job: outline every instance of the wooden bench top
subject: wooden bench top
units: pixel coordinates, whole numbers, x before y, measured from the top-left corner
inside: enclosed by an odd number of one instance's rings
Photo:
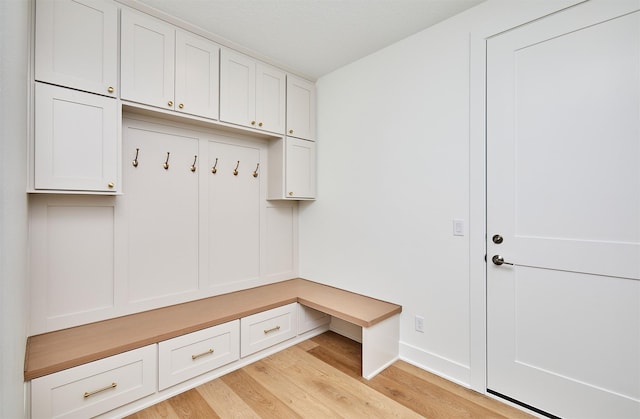
[[[402,306],[299,278],[156,309],[29,337],[26,349],[24,379],[29,380],[172,338],[294,302],[302,304],[363,327],[369,327],[402,311]]]

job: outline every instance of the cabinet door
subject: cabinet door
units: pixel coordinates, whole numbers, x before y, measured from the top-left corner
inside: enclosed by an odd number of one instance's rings
[[[287,75],[287,102],[286,113],[287,127],[286,129],[287,135],[299,138],[311,140],[315,139],[315,124],[316,98],[315,85],[309,81],[298,78],[294,76]]]
[[[118,112],[117,103],[115,99],[44,84],[36,83],[35,90],[35,116],[34,185],[35,189],[55,190],[116,191],[118,142]]]
[[[169,109],[174,109],[174,69],[175,35],[174,27],[152,17],[124,8],[122,12],[121,33],[121,98],[123,99]]]
[[[285,186],[286,198],[315,198],[316,170],[316,146],[315,142],[293,138],[286,138],[285,165]]]
[[[283,134],[285,127],[285,73],[275,68],[262,64],[258,64],[256,68],[256,117],[258,128],[263,130]]]
[[[35,57],[35,79],[38,80],[104,95],[116,96],[118,52],[117,48],[118,34],[117,8],[114,3],[101,0],[63,0],[51,1],[37,0],[36,5]]]
[[[176,60],[175,99],[177,111],[213,119],[218,119],[219,84],[219,46],[201,37],[179,30],[176,33]]]
[[[255,111],[255,99],[256,65],[255,61],[248,57],[223,48],[221,52],[220,79],[220,120],[250,127],[257,127]]]

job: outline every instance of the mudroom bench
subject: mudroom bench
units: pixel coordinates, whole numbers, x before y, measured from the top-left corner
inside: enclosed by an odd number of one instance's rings
[[[208,298],[29,337],[27,342],[24,377],[31,385],[31,416],[35,418],[68,413],[95,416],[104,414],[118,416],[132,409],[164,399],[196,385],[201,381],[221,375],[329,329],[329,321],[334,318],[362,328],[362,376],[369,379],[398,359],[399,337],[399,318],[402,306],[303,279],[298,278]]]

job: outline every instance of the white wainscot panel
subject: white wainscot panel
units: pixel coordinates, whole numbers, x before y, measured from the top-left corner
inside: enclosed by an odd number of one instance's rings
[[[127,266],[128,302],[135,303],[158,301],[196,292],[198,288],[198,239],[199,235],[198,212],[198,170],[192,172],[191,167],[198,152],[199,141],[193,133],[165,126],[134,121],[125,121],[123,128],[123,147],[127,164],[124,165],[124,195],[121,202],[125,208],[127,229]]]
[[[208,229],[208,251],[207,256],[210,287],[218,287],[258,280],[260,274],[260,230],[261,184],[262,174],[259,167],[261,155],[259,145],[254,146],[241,142],[234,144],[210,141],[208,149],[207,191],[208,201],[207,219]],[[215,166],[215,173],[210,169]]]
[[[30,233],[31,237],[30,244],[32,283],[32,333],[37,333],[92,321],[104,316],[105,312],[113,309],[115,300],[114,291],[115,280],[114,271],[114,199],[109,197],[81,197],[44,196],[31,198]]]
[[[275,276],[280,275],[287,276],[295,276],[297,271],[295,254],[297,247],[297,225],[296,221],[297,203],[272,203],[266,209],[266,249],[265,272],[266,276]]]

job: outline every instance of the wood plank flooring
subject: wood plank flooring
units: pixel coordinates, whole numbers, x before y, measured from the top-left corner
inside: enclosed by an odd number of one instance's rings
[[[386,418],[532,418],[528,414],[436,376],[402,361],[397,362],[369,381],[360,376],[361,360],[361,344],[331,332],[327,332],[233,372],[129,416],[130,419],[183,418]]]

